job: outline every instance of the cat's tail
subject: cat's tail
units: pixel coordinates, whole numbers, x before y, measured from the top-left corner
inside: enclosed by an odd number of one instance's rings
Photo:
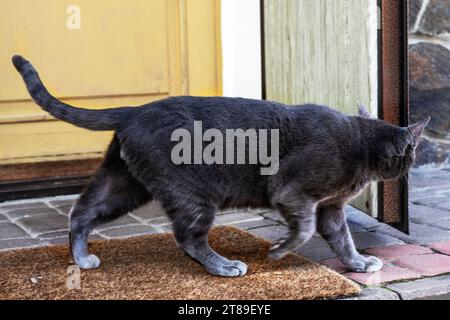
[[[37,104],[56,118],[83,128],[91,130],[115,130],[120,123],[120,119],[124,117],[132,109],[128,107],[97,110],[91,110],[74,107],[60,101],[50,94],[43,84],[37,72],[30,62],[25,59],[21,56],[15,55],[12,59],[13,64],[17,70],[22,76],[30,95]]]

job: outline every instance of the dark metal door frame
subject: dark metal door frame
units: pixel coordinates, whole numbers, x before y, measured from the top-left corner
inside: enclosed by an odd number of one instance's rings
[[[389,122],[403,127],[408,126],[409,105],[408,70],[408,1],[404,0],[395,1],[389,0],[378,0],[381,13],[381,26],[379,42],[380,54],[379,71],[380,69],[379,83],[380,87],[379,112],[381,118]],[[408,180],[406,177],[395,181],[384,182],[379,184],[379,205],[379,212],[382,213],[381,220],[406,233],[409,233],[408,194]]]

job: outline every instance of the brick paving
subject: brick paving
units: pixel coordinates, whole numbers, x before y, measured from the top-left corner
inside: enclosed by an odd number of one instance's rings
[[[421,274],[410,269],[391,265],[384,265],[381,271],[373,273],[360,273],[352,272],[344,273],[344,277],[345,276],[361,284],[368,286],[378,285],[389,282],[421,278],[422,276]]]
[[[413,171],[410,177],[411,186],[410,195],[410,224],[411,232],[409,236],[381,223],[351,207],[347,207],[347,219],[357,248],[365,255],[376,255],[386,263],[382,270],[373,274],[354,273],[340,263],[325,241],[317,234],[306,244],[296,251],[301,255],[325,265],[348,277],[362,286],[363,290],[361,295],[349,300],[358,300],[439,299],[450,299],[450,169],[430,169],[426,171]],[[68,212],[78,196],[67,196],[0,203],[0,251],[20,248],[62,244],[68,244]],[[158,203],[152,203],[112,222],[100,226],[93,231],[89,239],[109,239],[129,237],[171,231],[170,223]],[[286,235],[286,226],[281,216],[274,211],[248,210],[229,210],[218,213],[215,221],[216,225],[234,225],[269,240],[276,240]]]

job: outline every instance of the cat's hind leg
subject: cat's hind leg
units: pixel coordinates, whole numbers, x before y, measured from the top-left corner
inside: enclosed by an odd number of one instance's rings
[[[172,223],[175,239],[180,247],[184,250],[187,255],[205,267],[208,272],[215,275],[227,277],[236,277],[245,275],[247,271],[247,265],[239,260],[232,261],[220,255],[211,248],[208,243],[208,232],[212,226],[216,209],[213,205],[207,204],[203,201],[194,197],[189,197],[189,202],[184,205],[180,203],[180,197],[176,197],[176,201],[161,201],[166,210]]]
[[[356,249],[350,232],[347,225],[344,209],[342,204],[328,204],[319,206],[317,216],[318,214],[318,223],[317,228],[322,237],[326,240],[332,249],[337,255],[343,264],[344,264],[356,272],[374,272],[378,271],[382,268],[383,264],[381,260],[375,257],[365,257],[359,254]]]
[[[102,165],[97,172],[93,180],[87,187],[71,210],[69,223],[71,252],[75,263],[83,269],[90,269],[97,268],[100,264],[98,257],[89,253],[87,240],[90,232],[95,227],[101,224],[115,219],[135,209],[151,200],[151,196],[143,186],[129,174],[126,164],[120,157],[119,147],[117,141],[113,140],[105,159]]]
[[[269,251],[268,256],[273,259],[280,259],[301,246],[311,239],[316,230],[316,222],[315,205],[312,201],[305,200],[295,206],[284,204],[278,204],[277,206],[281,214],[288,224],[289,232],[287,239],[283,239],[274,244]]]

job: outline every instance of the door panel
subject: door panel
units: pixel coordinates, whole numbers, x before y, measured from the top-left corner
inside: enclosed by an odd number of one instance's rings
[[[3,45],[8,49],[0,51],[0,59],[3,68],[10,61],[11,55],[10,47],[20,52],[24,51],[37,67],[53,93],[61,97],[87,97],[110,95],[168,93],[169,85],[168,77],[167,40],[167,2],[158,0],[134,1],[132,6],[128,1],[77,1],[31,0],[7,1],[3,3],[0,35]],[[0,93],[0,100],[28,99],[28,95],[16,74],[7,71],[0,83],[3,89]],[[72,4],[78,4],[81,10],[81,30],[70,30],[66,27],[67,7]]]
[[[171,95],[221,95],[220,71],[221,67],[219,32],[220,21],[219,14],[220,2],[215,0],[136,0],[131,2],[123,0],[39,0],[3,0],[0,16],[0,69],[2,73],[0,80],[0,164],[97,157],[104,151],[111,137],[111,132],[94,133],[57,121],[32,102],[20,77],[11,64],[12,54],[20,53],[32,61],[50,92],[68,103],[91,109],[125,105],[139,105]],[[81,29],[69,30],[65,24],[69,15],[66,11],[69,5],[78,5],[81,11]]]
[[[347,114],[357,114],[357,103],[361,101],[376,117],[378,108],[378,72],[377,11],[376,0],[358,0],[354,1],[342,0],[264,0],[264,38],[266,98],[291,104],[314,103],[327,105]],[[377,186],[375,184],[368,187],[364,192],[353,204],[373,216],[377,216]]]

